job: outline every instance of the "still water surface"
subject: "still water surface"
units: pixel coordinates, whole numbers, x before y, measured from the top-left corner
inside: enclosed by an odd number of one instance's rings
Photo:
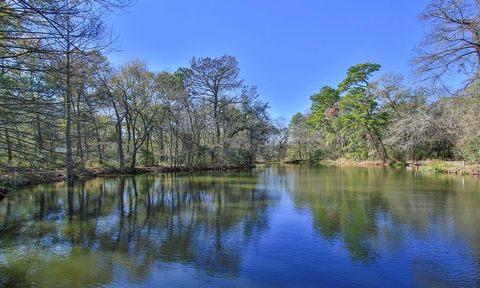
[[[0,286],[13,287],[259,287],[477,287],[480,280],[480,181],[472,178],[418,175],[396,170],[315,167],[311,166],[275,166],[258,168],[247,172],[208,172],[185,174],[96,179],[77,183],[69,187],[62,183],[27,188],[10,194],[0,202]]]

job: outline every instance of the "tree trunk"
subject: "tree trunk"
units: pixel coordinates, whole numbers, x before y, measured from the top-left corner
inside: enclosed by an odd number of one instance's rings
[[[299,142],[298,145],[298,149],[300,161],[303,161],[301,148],[301,144]]]
[[[81,163],[80,164],[83,169],[84,165],[84,153],[82,143],[81,120],[80,103],[80,93],[77,97],[76,106],[76,119],[77,147],[77,154],[80,158]]]
[[[120,171],[121,174],[125,174],[126,171],[125,166],[125,162],[123,145],[122,130],[122,125],[121,120],[117,112],[117,126],[118,128],[117,145],[119,157]]]
[[[72,139],[71,135],[72,125],[72,111],[71,79],[71,61],[70,57],[71,57],[69,33],[69,27],[67,30],[67,36],[66,43],[67,41],[66,58],[66,171],[66,182],[73,182],[74,178],[74,166],[72,150]]]
[[[173,132],[171,128],[170,130],[170,140],[169,138],[170,142],[169,148],[170,168],[174,167],[173,166]]]
[[[38,151],[42,151],[44,148],[43,139],[43,135],[42,133],[40,119],[38,114],[37,113],[35,118],[36,122],[36,131],[37,129],[36,137],[37,135],[36,143]]]
[[[178,137],[175,137],[175,154],[174,167],[177,167],[178,163],[177,164],[178,154]]]
[[[151,145],[150,149],[151,147],[150,153],[151,151],[150,160],[150,164],[153,166],[155,166],[155,161],[156,163],[155,159],[154,148],[153,142],[155,141],[150,140],[150,147]]]
[[[380,146],[382,150],[383,157],[383,161],[386,162],[388,158],[388,155],[384,144],[383,143],[382,139],[379,137]]]
[[[213,145],[212,156],[212,166],[216,164],[217,160],[216,149],[217,144],[219,147],[220,143],[220,124],[218,120],[219,113],[218,108],[218,88],[215,88],[213,106],[215,130]]]
[[[132,152],[132,157],[130,165],[130,171],[134,171],[136,166],[136,164],[137,150],[135,146]]]
[[[125,107],[126,110],[125,115],[125,119],[127,131],[127,153],[130,153],[131,142],[132,136],[130,118],[128,113],[128,109],[129,108]]]
[[[376,133],[372,132],[369,130],[367,130],[367,133],[370,138],[375,150],[382,161],[385,162],[387,157],[385,148],[379,136],[377,140],[377,136]],[[380,143],[380,145],[376,142],[379,141]]]
[[[160,162],[163,162],[164,160],[164,138],[163,129],[160,128],[159,135],[159,158]]]
[[[5,127],[5,139],[7,146],[7,153],[8,165],[11,166],[13,158],[12,149],[12,145],[9,134],[8,129],[9,128]]]
[[[103,162],[104,149],[102,144],[99,131],[98,124],[95,118],[95,116],[93,116],[93,122],[95,130],[95,134],[97,145],[97,151],[99,159],[99,164],[102,165],[103,165],[104,160]]]

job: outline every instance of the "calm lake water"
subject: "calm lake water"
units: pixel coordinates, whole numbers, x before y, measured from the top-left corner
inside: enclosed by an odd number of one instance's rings
[[[76,183],[68,188],[64,183],[37,186],[12,193],[0,202],[0,286],[35,287],[276,287],[478,287],[480,282],[480,181],[472,178],[418,175],[398,170],[293,166],[260,167],[248,172],[208,172],[185,174],[96,179]]]

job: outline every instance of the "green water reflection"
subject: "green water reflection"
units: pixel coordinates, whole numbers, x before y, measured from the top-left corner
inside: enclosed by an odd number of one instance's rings
[[[262,287],[285,286],[314,287],[320,283],[328,286],[361,284],[375,286],[396,284],[400,286],[474,286],[480,278],[480,182],[472,178],[417,175],[397,170],[329,168],[306,166],[272,166],[245,172],[209,172],[186,174],[95,179],[68,186],[63,183],[36,186],[9,194],[0,204],[0,286],[15,287],[153,286],[160,284],[174,285]]]

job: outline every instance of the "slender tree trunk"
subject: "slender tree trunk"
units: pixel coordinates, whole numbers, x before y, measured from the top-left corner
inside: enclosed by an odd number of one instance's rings
[[[40,118],[39,114],[36,114],[35,120],[36,122],[36,137],[37,135],[36,143],[38,151],[42,151],[44,149],[43,136],[41,128]]]
[[[155,166],[156,162],[155,160],[154,147],[154,143],[152,142],[154,142],[151,138],[150,143],[150,153],[151,151],[150,158],[150,164],[153,166]]]
[[[80,103],[80,95],[78,95],[76,101],[76,123],[77,143],[77,154],[80,158],[81,164],[80,162],[81,167],[84,167],[84,153],[82,143],[81,120]]]
[[[94,129],[97,146],[97,151],[99,159],[99,164],[102,165],[103,165],[103,157],[104,153],[103,144],[102,146],[100,135],[97,121],[94,115],[93,120],[93,122],[95,130]]]
[[[215,89],[213,106],[215,130],[213,145],[212,156],[212,166],[216,164],[218,158],[216,154],[216,147],[220,145],[220,125],[218,117],[219,116],[218,105],[218,92],[216,87]]]
[[[151,135],[147,134],[145,142],[146,142],[145,144],[146,150],[144,162],[144,164],[147,168],[149,166],[150,160],[149,150],[150,142],[150,136]]]
[[[130,165],[130,170],[133,171],[134,171],[136,166],[137,150],[135,146],[132,152],[132,157]]]
[[[164,129],[160,128],[159,135],[159,158],[160,162],[163,162],[164,160],[164,135],[163,130]]]
[[[40,118],[39,113],[35,113],[35,119],[36,139],[36,144],[37,152],[41,152],[43,149],[43,137],[41,127]],[[30,77],[31,83],[30,81],[31,97],[34,102],[35,100],[35,93],[33,92],[35,88],[33,87],[35,86],[34,81],[34,76],[33,69],[30,75]]]
[[[300,161],[303,161],[302,152],[301,145],[302,144],[298,143],[298,149]]]
[[[169,150],[170,158],[169,156],[170,160],[170,168],[174,167],[173,166],[173,132],[171,128],[170,131],[170,144]]]
[[[108,92],[110,100],[111,100],[114,110],[116,118],[116,124],[118,132],[117,139],[117,146],[119,161],[120,169],[120,173],[124,175],[126,171],[125,167],[125,157],[124,152],[122,122],[122,118],[121,116],[113,95],[109,92]]]
[[[126,171],[125,166],[125,162],[123,145],[122,126],[121,120],[119,115],[117,113],[117,124],[118,130],[117,143],[117,147],[119,156],[120,172],[121,174],[125,174]]]
[[[137,154],[138,150],[137,143],[136,128],[135,130],[136,124],[135,117],[131,123],[130,121],[131,136],[132,150],[131,148],[132,153],[131,160],[130,168],[133,172],[136,166]]]
[[[66,168],[67,172],[66,179],[67,182],[72,182],[74,179],[74,166],[72,150],[72,139],[71,135],[72,125],[72,111],[71,79],[71,57],[69,33],[69,28],[67,24],[67,36],[66,43],[67,41],[66,58]]]
[[[175,137],[175,157],[174,166],[177,167],[178,163],[177,164],[178,154],[178,137]]]
[[[383,160],[384,162],[387,161],[388,157],[387,151],[383,142],[380,136],[378,136],[378,141],[379,141],[383,156]]]
[[[127,153],[130,153],[131,142],[132,138],[131,125],[130,118],[128,112],[128,108],[125,108],[126,110],[125,116],[127,132]]]
[[[218,108],[218,92],[216,92],[214,96],[214,100],[213,107],[214,113],[215,131],[215,135],[216,143],[219,144],[220,136],[220,124],[218,120],[219,113]]]
[[[303,146],[304,150],[304,154],[305,160],[310,160],[309,158],[308,147],[308,143],[305,143],[304,148]]]
[[[370,138],[375,150],[382,161],[384,161],[386,160],[384,155],[380,150],[378,146],[377,140],[373,133],[369,130],[367,130],[367,134],[369,137]]]
[[[7,126],[6,128],[5,126],[5,139],[7,146],[7,153],[8,165],[11,166],[13,158],[12,148],[12,144],[10,138],[10,137]]]

